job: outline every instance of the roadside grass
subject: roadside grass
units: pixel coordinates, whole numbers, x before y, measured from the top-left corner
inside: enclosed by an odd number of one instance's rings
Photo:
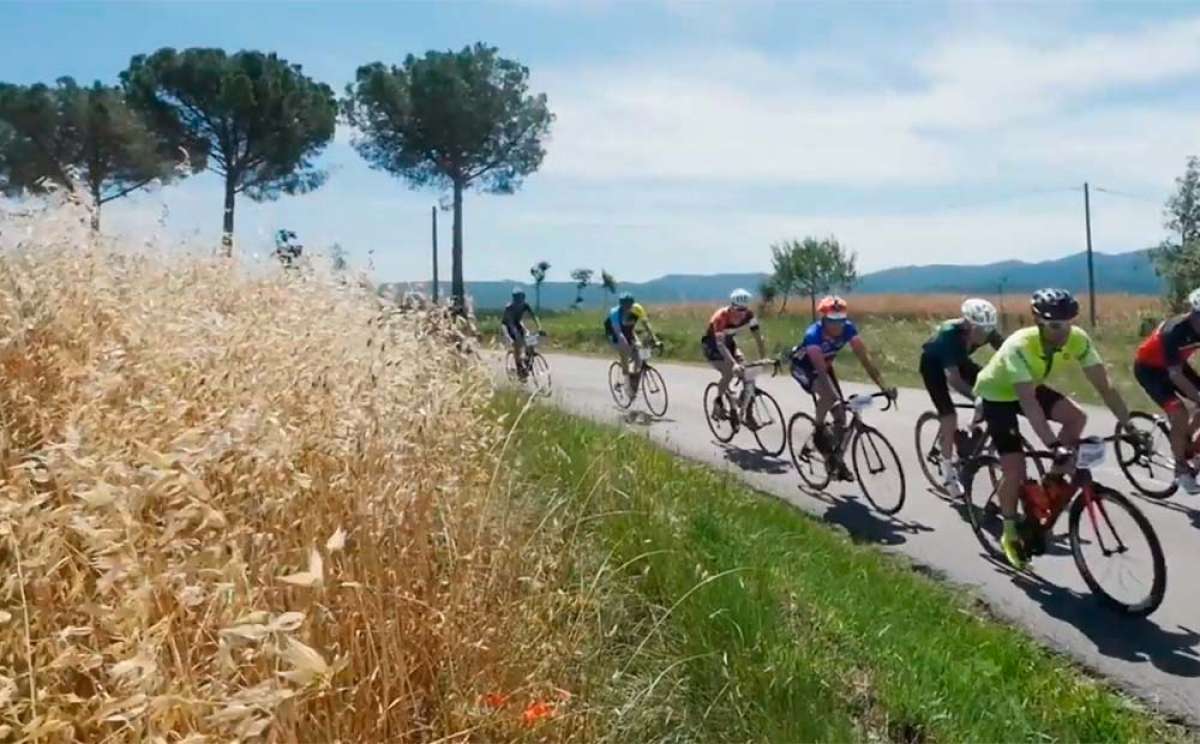
[[[941,320],[957,315],[948,296],[881,295],[853,299],[863,310],[852,315],[884,376],[893,385],[922,388],[918,367],[921,347]],[[1132,356],[1142,338],[1145,319],[1162,317],[1155,298],[1115,295],[1098,298],[1098,306],[1106,309],[1091,334],[1109,369],[1112,380],[1133,407],[1154,411],[1154,407],[1132,376]],[[698,342],[713,308],[707,304],[649,306],[650,320],[665,345],[661,355],[669,360],[704,363]],[[586,311],[544,312],[542,319],[548,334],[546,349],[605,355],[611,353],[602,332],[602,312]],[[786,353],[801,337],[811,321],[805,301],[792,299],[785,313],[773,310],[760,316],[769,354],[776,356]],[[1101,402],[1078,368],[1063,364],[1050,378],[1050,384],[1086,403]],[[845,380],[870,381],[852,353],[844,352],[837,361],[838,374]],[[498,313],[482,313],[478,320],[484,337],[499,338]],[[1029,316],[1007,315],[1004,326],[1010,331],[1029,323]],[[748,356],[756,354],[752,338],[741,341]],[[991,355],[990,347],[977,351],[976,360],[982,363]]]
[[[642,703],[659,711],[654,726],[639,729],[639,740],[706,741],[1014,741],[1018,740],[1115,741],[1182,741],[1189,735],[1039,646],[1018,631],[989,619],[967,596],[914,572],[901,560],[850,539],[780,501],[748,489],[729,476],[683,462],[636,434],[589,422],[536,405],[520,415],[509,446],[512,477],[519,478],[527,498],[547,506],[547,520],[576,525],[570,546],[577,566],[593,566],[575,581],[599,588],[604,601],[590,603],[585,614],[595,626],[592,636],[608,638],[607,666],[636,680],[640,692],[621,709],[634,714]],[[516,395],[501,395],[494,405],[511,415],[523,407]],[[603,683],[593,693],[595,706],[616,690]],[[629,725],[638,715],[611,718],[612,725]]]

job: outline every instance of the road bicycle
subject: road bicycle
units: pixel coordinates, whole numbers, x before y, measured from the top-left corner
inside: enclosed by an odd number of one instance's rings
[[[1108,443],[1131,437],[1127,434],[1082,440],[1074,452],[1032,451],[1026,456],[1063,465],[1074,457],[1075,473],[1069,479],[1049,474],[1038,481],[1028,480],[1021,486],[1018,507],[1023,552],[1026,558],[1044,554],[1054,535],[1054,528],[1062,512],[1068,512],[1068,536],[1075,565],[1092,593],[1105,604],[1128,615],[1147,616],[1159,608],[1166,590],[1166,565],[1161,543],[1148,519],[1126,496],[1095,481],[1091,471],[1105,461]],[[999,486],[976,490],[971,477],[964,496],[974,533],[987,554],[999,561],[1005,561],[1000,543],[1003,523],[999,505]],[[980,455],[964,466],[971,473],[995,460],[994,455]]]
[[[735,404],[732,411],[719,395],[717,382],[707,384],[703,396],[703,404],[709,429],[719,442],[728,443],[744,425],[752,432],[762,453],[774,457],[780,455],[786,447],[787,439],[783,412],[775,398],[757,386],[756,379],[770,367],[773,377],[779,372],[779,364],[777,360],[768,359],[742,365],[743,373],[730,383],[730,391],[735,394]]]
[[[528,333],[525,338],[526,345],[523,363],[519,370],[514,350],[510,345],[505,358],[505,369],[509,380],[516,384],[530,383],[537,394],[548,396],[551,391],[551,370],[549,362],[538,350],[540,338],[544,336],[544,332]]]
[[[665,415],[668,407],[669,399],[666,384],[660,372],[649,362],[655,350],[662,350],[662,343],[645,346],[635,347],[633,363],[635,369],[627,375],[620,362],[614,360],[608,370],[609,391],[619,408],[630,408],[640,389],[647,407],[653,416],[660,417]]]
[[[895,401],[886,393],[852,395],[835,403],[827,418],[836,421],[837,409],[844,407],[849,414],[849,420],[839,433],[835,425],[827,424],[819,435],[815,419],[807,413],[798,412],[791,417],[788,426],[788,439],[792,461],[804,483],[813,490],[823,490],[836,475],[841,480],[857,481],[865,497],[879,512],[889,515],[898,512],[906,500],[906,484],[902,464],[894,447],[881,432],[863,421],[862,414],[873,407],[876,399],[883,398],[888,402],[882,410],[886,411],[895,407]],[[845,466],[845,456],[850,453],[849,469]]]
[[[1177,492],[1178,487],[1175,481],[1175,460],[1171,445],[1170,423],[1165,416],[1135,411],[1130,413],[1130,428],[1141,437],[1118,437],[1115,446],[1120,469],[1134,488],[1147,497],[1158,499],[1168,498]],[[1193,463],[1200,452],[1200,444],[1194,436],[1189,443],[1186,458]],[[1122,428],[1118,423],[1117,434],[1122,434]]]
[[[941,472],[944,456],[941,445],[939,413],[931,410],[923,413],[918,417],[914,430],[914,439],[920,467],[931,488],[940,496],[949,501],[959,501],[951,498],[942,481]],[[991,455],[986,468],[992,487],[999,483],[1000,473],[993,443],[984,423],[973,421],[969,427],[956,429],[954,440],[957,457],[956,470],[961,487],[965,492],[966,484],[963,480],[963,463],[984,455]],[[973,403],[954,403],[956,409],[974,411],[975,407]],[[1035,458],[1033,462],[1040,479],[1045,473],[1041,461]],[[1028,452],[1034,451],[1028,441],[1022,436],[1023,448]]]

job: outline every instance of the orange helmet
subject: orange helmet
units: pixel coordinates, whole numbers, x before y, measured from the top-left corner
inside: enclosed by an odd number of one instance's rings
[[[817,306],[817,312],[823,319],[840,320],[846,319],[847,305],[846,301],[840,297],[836,296],[827,296],[821,300]]]

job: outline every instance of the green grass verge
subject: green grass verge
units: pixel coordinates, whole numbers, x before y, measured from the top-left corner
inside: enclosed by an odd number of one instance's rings
[[[922,384],[918,370],[921,347],[937,323],[928,319],[899,316],[857,315],[855,320],[877,363],[888,381],[893,385],[921,388]],[[1131,374],[1133,351],[1142,340],[1137,318],[1127,318],[1102,324],[1092,335],[1110,371],[1111,378],[1132,407],[1156,411]],[[611,353],[602,331],[603,314],[598,311],[546,313],[543,317],[544,328],[549,332],[548,348],[566,351],[606,354]],[[662,355],[671,360],[704,363],[698,342],[708,318],[702,311],[680,311],[667,307],[650,309],[651,321],[665,345]],[[761,322],[771,355],[781,355],[798,342],[809,322],[804,315],[767,316]],[[1100,404],[1099,398],[1078,369],[1067,365],[1061,365],[1050,377],[1050,384],[1082,401]],[[869,379],[852,353],[845,352],[838,358],[838,372],[845,380],[863,381]],[[499,332],[498,314],[482,314],[479,319],[480,331],[494,338]],[[978,351],[975,358],[982,363],[991,353],[990,347]],[[754,354],[753,341],[748,339],[747,354]]]
[[[590,603],[586,612],[604,649],[591,657],[603,661],[589,692],[595,705],[612,705],[611,724],[627,729],[615,739],[766,742],[880,740],[903,741],[1159,741],[1184,739],[1188,733],[1161,720],[1013,629],[987,618],[965,595],[915,573],[899,559],[859,544],[782,502],[746,488],[731,477],[681,461],[640,436],[535,405],[520,418],[509,446],[511,471],[524,493],[545,503],[549,520],[572,526],[577,582],[594,596],[598,583],[609,587],[603,602]],[[497,405],[512,417],[522,405],[514,396],[501,396]],[[640,720],[640,708],[659,712]]]

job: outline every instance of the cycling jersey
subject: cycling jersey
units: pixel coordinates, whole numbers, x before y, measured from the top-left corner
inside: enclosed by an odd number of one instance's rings
[[[523,301],[520,303],[510,302],[505,306],[502,318],[502,324],[507,327],[519,325],[525,315],[534,313],[531,306],[527,302]]]
[[[614,306],[610,311],[607,317],[606,327],[610,326],[614,328],[619,327],[623,329],[633,329],[636,325],[638,321],[645,321],[648,316],[643,306],[639,303],[634,303],[630,308],[628,312],[623,313],[620,305]]]
[[[955,319],[941,324],[934,334],[923,344],[922,367],[929,361],[935,361],[944,369],[961,367],[969,361],[971,355],[985,344],[989,344],[999,351],[1005,339],[994,329],[981,344],[971,344],[968,324],[962,319]]]
[[[1040,330],[1036,327],[1023,328],[1009,336],[979,374],[974,389],[975,393],[986,401],[1001,402],[1013,402],[1019,399],[1014,386],[1019,383],[1041,383],[1052,372],[1055,360],[1076,361],[1082,368],[1101,364],[1101,359],[1091,339],[1081,327],[1073,326],[1063,347],[1048,354],[1044,346]]]
[[[731,336],[743,329],[755,330],[759,328],[758,320],[752,311],[747,308],[736,308],[732,306],[727,306],[719,309],[712,315],[703,338],[707,340],[713,339],[719,332]]]
[[[1155,330],[1137,349],[1135,359],[1138,364],[1153,368],[1166,368],[1181,365],[1200,348],[1200,336],[1193,327],[1188,314],[1170,318],[1159,325]]]
[[[791,355],[794,364],[810,368],[812,363],[807,354],[807,349],[814,346],[819,347],[827,363],[831,363],[841,349],[859,335],[857,329],[852,321],[846,320],[843,325],[842,335],[836,337],[826,336],[823,330],[822,322],[818,321],[809,326],[800,343],[791,349]]]

